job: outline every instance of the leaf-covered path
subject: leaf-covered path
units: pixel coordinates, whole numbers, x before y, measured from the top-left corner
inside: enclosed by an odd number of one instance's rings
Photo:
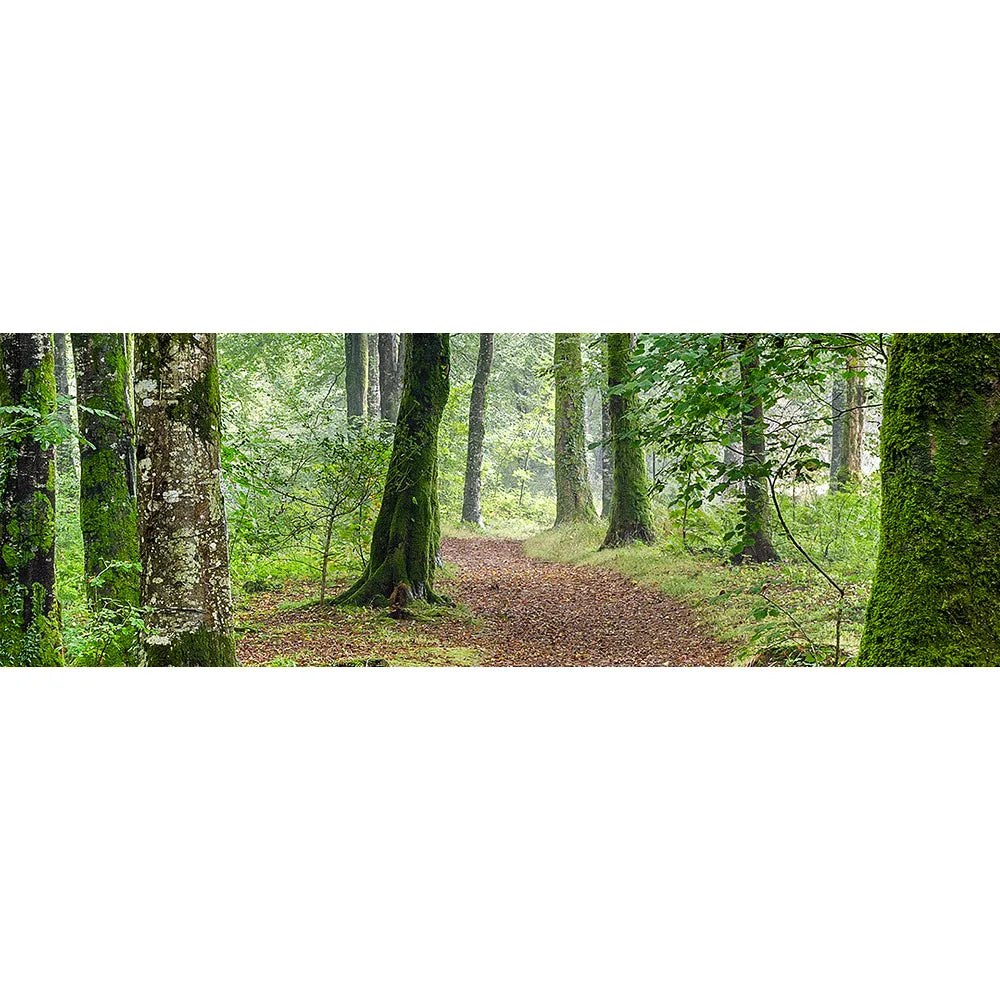
[[[590,666],[725,665],[728,649],[705,634],[691,609],[660,593],[603,568],[548,563],[526,557],[518,541],[486,538],[445,538],[442,543],[443,556],[453,569],[440,582],[440,589],[466,608],[472,615],[444,615],[426,620],[393,621],[384,611],[369,609],[347,611],[331,606],[281,607],[291,597],[307,597],[303,591],[257,597],[243,615],[246,630],[240,640],[239,657],[247,665],[267,664],[279,659],[303,665],[395,665]]]
[[[608,666],[658,666],[725,665],[728,649],[706,635],[690,608],[605,568],[548,563],[526,557],[517,541],[482,538],[446,538],[441,545],[445,559],[461,568],[459,575],[447,588],[454,598],[475,612],[478,621],[468,629],[466,642],[483,650],[483,665]]]

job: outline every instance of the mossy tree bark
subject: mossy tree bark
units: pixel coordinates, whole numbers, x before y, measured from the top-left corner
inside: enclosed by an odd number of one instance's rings
[[[477,365],[470,401],[469,426],[466,470],[464,488],[462,521],[483,527],[481,504],[481,483],[485,434],[485,417],[488,382],[494,355],[494,333],[481,333]]]
[[[139,556],[136,496],[135,418],[131,403],[132,367],[124,333],[72,334],[72,344],[76,362],[80,432],[85,442],[81,451],[80,518],[83,537],[88,598],[94,605],[106,602],[137,606],[140,600]],[[95,413],[89,410],[99,410],[111,416]]]
[[[651,487],[642,444],[638,437],[636,398],[635,391],[623,391],[631,379],[632,334],[627,333],[612,333],[607,336],[611,444],[614,452],[613,490],[609,529],[602,548],[618,547],[639,541],[649,544],[655,541],[650,496]]]
[[[138,415],[138,498],[142,601],[151,609],[149,624],[154,631],[143,642],[142,663],[149,666],[233,666],[235,658],[227,527],[221,485],[220,448],[221,411],[215,334],[142,334],[138,336],[135,386]]]
[[[370,332],[367,336],[367,360],[368,364],[367,379],[367,413],[375,420],[380,413],[381,408],[380,395],[380,357],[378,347],[378,334]]]
[[[69,429],[73,429],[73,406],[70,396],[69,372],[71,361],[71,350],[67,333],[54,333],[55,359],[55,374],[57,397],[57,411],[64,426]],[[66,476],[68,481],[74,481],[79,477],[80,465],[77,441],[74,436],[67,436],[65,440],[58,444],[56,455],[58,477]]]
[[[383,420],[395,424],[397,419],[400,405],[402,385],[405,334],[387,333],[378,333],[380,396],[380,414]]]
[[[374,529],[368,567],[355,585],[337,599],[338,604],[404,606],[412,600],[440,601],[433,588],[440,534],[438,500],[438,433],[449,390],[450,356],[450,336],[442,333],[409,334],[406,339],[402,397],[384,494]]]
[[[1000,337],[986,333],[914,334],[896,334],[891,345],[883,408],[881,473],[883,496],[880,548],[859,657],[862,666],[1000,666],[1000,451]]]
[[[602,506],[601,517],[610,519],[614,485],[614,450],[611,441],[611,426],[610,401],[606,388],[602,392],[602,434],[601,457],[602,489]]]
[[[862,477],[865,412],[867,397],[864,366],[860,359],[852,358],[848,363],[845,379],[839,383],[841,401],[838,414],[838,392],[834,389],[834,422],[831,470],[831,491],[835,492],[849,483],[859,483]]]
[[[42,441],[38,421],[22,413],[0,414],[0,666],[61,666],[63,662],[59,607],[56,593],[55,450]],[[57,410],[53,335],[36,333],[0,333],[0,407],[24,407],[45,420]]]
[[[575,522],[594,522],[597,518],[590,486],[586,457],[586,441],[581,337],[579,333],[556,333],[555,337],[554,356],[555,400],[555,443],[556,525]]]
[[[839,491],[843,484],[841,474],[844,467],[844,445],[846,418],[846,386],[843,378],[836,378],[831,393],[832,424],[831,435],[830,488],[831,493]]]
[[[363,418],[367,416],[368,388],[368,345],[366,333],[345,333],[345,377],[347,400],[347,412],[349,418]]]
[[[770,532],[770,501],[766,468],[766,427],[764,407],[759,385],[760,371],[759,338],[754,334],[743,337],[739,360],[741,384],[742,408],[741,424],[742,432],[744,477],[744,528],[748,540],[738,560],[762,563],[781,561],[774,547]]]

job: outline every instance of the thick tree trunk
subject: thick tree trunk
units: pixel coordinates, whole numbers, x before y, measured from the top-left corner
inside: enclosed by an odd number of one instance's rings
[[[353,587],[337,599],[338,604],[359,605],[372,604],[402,608],[412,600],[443,601],[433,590],[440,534],[438,500],[438,431],[449,391],[450,337],[444,333],[408,334],[406,341],[402,398],[382,503],[374,529],[367,569]]]
[[[896,334],[891,347],[883,407],[881,472],[883,499],[880,548],[859,657],[862,666],[1000,666],[1000,443],[1000,338],[990,333],[913,334]]]
[[[148,623],[154,631],[143,642],[142,663],[149,666],[233,666],[235,658],[227,529],[221,485],[220,450],[221,413],[215,334],[141,334],[137,344],[136,396],[138,413],[139,537],[142,566],[141,590],[143,603],[152,609]]]
[[[70,398],[69,370],[70,364],[70,349],[67,333],[54,333],[56,390],[58,395],[57,412],[66,429],[73,430],[73,404]],[[58,476],[67,474],[73,479],[78,478],[80,461],[78,447],[75,437],[69,436],[57,446],[56,459]]]
[[[609,529],[602,548],[618,547],[639,541],[649,544],[655,541],[650,496],[651,485],[647,472],[642,444],[636,435],[636,400],[634,392],[624,393],[620,389],[631,380],[632,336],[627,333],[608,334],[608,370],[610,405],[611,438],[614,455],[613,493]]]
[[[485,420],[487,388],[494,355],[494,333],[481,333],[480,344],[470,403],[468,445],[462,516],[463,521],[483,527],[481,504],[481,483],[485,430]]]
[[[136,496],[135,419],[130,400],[132,375],[125,334],[73,334],[72,339],[77,375],[80,432],[86,442],[81,453],[80,518],[83,536],[88,599],[94,604],[108,601],[119,604],[138,605],[140,600],[139,559]],[[87,410],[101,410],[114,416],[105,416]]]
[[[368,382],[367,411],[374,421],[380,413],[381,408],[380,395],[380,357],[378,347],[378,334],[368,333],[367,338]]]
[[[602,509],[601,516],[610,520],[614,485],[614,450],[611,438],[612,434],[611,422],[610,399],[606,387],[602,392],[602,435],[601,458],[602,488]]]
[[[584,393],[582,365],[581,334],[557,333],[555,337],[554,360],[555,395],[555,476],[557,507],[555,525],[576,522],[592,522],[597,519],[590,487],[586,458],[586,444],[584,414]]]
[[[405,334],[379,333],[378,338],[381,417],[386,421],[394,424],[397,420],[400,404],[402,385]]]
[[[347,400],[347,412],[349,418],[363,418],[367,416],[368,376],[368,347],[367,336],[362,333],[345,333],[345,376]]]
[[[777,562],[780,558],[773,545],[769,529],[770,499],[767,479],[763,472],[766,456],[765,416],[763,402],[757,384],[759,365],[756,335],[750,335],[744,340],[740,358],[740,372],[742,388],[742,436],[745,472],[744,527],[748,540],[739,559],[758,563]]]
[[[835,491],[849,483],[859,483],[862,477],[865,410],[867,399],[864,368],[861,360],[853,359],[849,362],[845,380],[840,383],[843,401],[840,408],[842,412],[838,429],[837,412],[837,390],[834,391],[834,424],[833,459],[831,463],[831,490]]]
[[[55,536],[55,449],[37,440],[38,425],[29,416],[18,414],[0,414],[0,666],[61,666],[63,662],[59,608],[56,591]],[[54,366],[54,342],[51,334],[31,333],[0,333],[0,407],[24,407],[46,419],[56,411],[56,386]]]

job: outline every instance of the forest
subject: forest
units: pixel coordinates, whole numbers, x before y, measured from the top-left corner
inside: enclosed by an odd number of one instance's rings
[[[999,666],[1000,645],[1000,338],[985,333],[193,333],[0,333],[0,663],[4,666]]]

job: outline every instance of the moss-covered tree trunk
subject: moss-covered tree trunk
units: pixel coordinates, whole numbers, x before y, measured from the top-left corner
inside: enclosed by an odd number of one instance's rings
[[[494,355],[494,333],[481,333],[480,344],[470,402],[466,472],[465,476],[462,521],[483,527],[481,504],[481,484],[485,431],[485,419],[488,382]]]
[[[402,608],[412,600],[439,601],[433,587],[440,533],[437,489],[438,483],[438,433],[449,390],[450,336],[442,333],[409,334],[406,339],[402,397],[384,494],[374,529],[368,567],[352,588],[338,598],[336,603],[354,605],[387,604]]]
[[[345,376],[348,418],[363,418],[367,416],[368,388],[368,343],[366,333],[345,333]]]
[[[375,420],[381,411],[380,392],[380,357],[378,347],[378,334],[370,332],[367,336],[367,359],[368,363],[367,382],[367,413]]]
[[[137,606],[140,600],[139,559],[136,496],[135,420],[131,398],[132,370],[124,333],[72,334],[72,342],[76,366],[80,432],[86,444],[81,447],[80,518],[83,536],[88,597],[93,604],[108,602]]]
[[[138,485],[139,537],[142,566],[141,589],[143,603],[151,608],[149,623],[154,632],[143,641],[142,663],[149,666],[233,666],[235,658],[227,527],[221,485],[220,448],[221,412],[215,334],[142,334],[138,335],[135,384],[138,422]]]
[[[53,335],[36,333],[0,333],[0,407],[22,407],[31,412],[0,413],[0,666],[61,666],[63,662],[59,608],[56,592],[55,448],[42,442],[39,423],[57,410]]]
[[[613,491],[609,529],[602,548],[613,548],[639,541],[649,544],[655,540],[650,497],[651,488],[642,444],[637,435],[637,399],[634,391],[622,391],[631,380],[632,335],[625,333],[611,333],[607,339],[611,443],[614,453]]]
[[[863,666],[1000,666],[1000,355],[1000,336],[985,333],[915,334],[896,334],[891,345],[883,408],[881,473],[883,497],[880,548],[859,657]]]
[[[393,424],[397,421],[401,397],[403,369],[405,334],[387,333],[378,333],[380,396],[380,412],[383,420]]]
[[[831,491],[835,492],[847,484],[860,482],[862,477],[865,412],[867,397],[864,366],[860,359],[850,359],[845,378],[834,390],[834,422],[831,463]]]
[[[581,337],[580,333],[557,333],[555,337],[554,355],[555,405],[555,447],[556,525],[575,522],[594,522],[597,518],[590,486],[586,457],[585,419]]]
[[[741,384],[742,410],[741,418],[744,474],[744,528],[747,542],[738,560],[762,563],[779,561],[780,557],[774,547],[770,532],[770,500],[768,482],[765,472],[766,456],[766,427],[764,407],[759,385],[760,373],[759,340],[755,334],[743,338],[739,360]]]
[[[67,333],[54,333],[55,359],[55,373],[57,398],[57,411],[61,421],[68,430],[73,430],[73,406],[70,396],[70,383],[69,374],[71,362],[71,351]],[[58,444],[56,454],[58,477],[66,476],[67,482],[74,482],[79,475],[79,456],[77,442],[74,436],[67,434],[66,438]]]
[[[602,392],[602,405],[601,420],[602,434],[601,457],[602,492],[602,506],[601,517],[610,519],[614,485],[614,451],[611,439],[611,425],[610,400],[606,387]]]
[[[843,378],[836,378],[831,393],[832,424],[831,435],[830,488],[831,493],[836,492],[842,488],[843,482],[841,477],[844,467],[844,445],[846,418],[846,386]]]

